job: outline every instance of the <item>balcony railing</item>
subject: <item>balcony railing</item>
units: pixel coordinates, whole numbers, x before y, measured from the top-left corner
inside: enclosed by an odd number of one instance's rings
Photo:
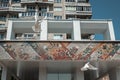
[[[66,14],[71,14],[84,15],[92,15],[92,11],[66,11]]]
[[[50,2],[50,3],[55,1],[53,0],[48,1],[50,0],[21,0],[21,3],[25,3],[38,2]]]
[[[84,3],[72,2],[65,2],[65,5],[78,6],[91,6],[90,3]]]
[[[10,11],[26,11],[26,9],[24,8],[9,8]]]
[[[27,10],[25,8],[21,8],[9,7],[0,7],[0,11],[14,11],[21,12],[25,12]]]
[[[44,0],[21,0],[21,2],[38,2],[36,1],[42,2]]]

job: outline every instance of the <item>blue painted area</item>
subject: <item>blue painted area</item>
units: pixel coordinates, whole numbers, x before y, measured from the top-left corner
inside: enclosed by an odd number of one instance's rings
[[[92,18],[95,19],[112,19],[115,32],[115,34],[116,40],[120,40],[120,0],[90,0],[90,2],[92,6],[93,15]]]

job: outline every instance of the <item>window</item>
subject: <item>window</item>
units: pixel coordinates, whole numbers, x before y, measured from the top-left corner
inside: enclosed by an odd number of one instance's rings
[[[76,2],[88,2],[85,0],[79,0]]]
[[[83,11],[83,10],[82,6],[77,6],[76,9],[76,11]]]
[[[8,4],[6,3],[2,3],[1,2],[0,7],[8,7]]]
[[[33,6],[29,6],[27,7],[28,11],[35,11],[35,7]]]
[[[53,39],[56,40],[63,40],[63,35],[61,34],[54,34],[54,35]]]
[[[62,11],[62,7],[54,7],[54,11]]]
[[[1,0],[1,2],[9,2],[9,0]]]
[[[55,3],[61,3],[61,0],[54,0]]]
[[[91,7],[89,6],[77,6],[76,9],[76,11],[91,11]]]
[[[20,0],[13,0],[13,2],[17,2],[16,3],[20,2]]]
[[[22,16],[26,16],[26,13],[22,13]]]
[[[75,0],[66,0],[66,2],[75,2]]]
[[[4,39],[4,34],[0,34],[0,39]]]
[[[39,7],[39,11],[46,12],[47,12],[47,7],[45,6],[41,6],[43,7]]]
[[[47,13],[47,17],[53,17],[53,13]]]
[[[12,15],[11,18],[18,18],[18,16],[16,15]]]
[[[72,39],[72,37],[70,33],[68,34],[67,34],[66,38],[68,39]]]
[[[24,38],[29,39],[29,38],[33,38],[33,35],[35,34],[31,33],[25,33],[24,36]]]
[[[66,19],[75,19],[75,15],[66,15]]]
[[[66,11],[76,11],[76,7],[74,6],[66,6]]]
[[[0,27],[5,27],[5,24],[0,24]]]
[[[53,17],[53,13],[50,13],[43,12],[39,13],[39,16],[44,16],[45,18],[45,16],[49,17]]]
[[[1,15],[3,16],[0,16],[0,20],[6,20],[6,16],[5,15]]]
[[[35,12],[28,12],[28,16],[34,16],[35,14]]]
[[[62,16],[54,16],[54,19],[58,19],[56,20],[62,19]]]

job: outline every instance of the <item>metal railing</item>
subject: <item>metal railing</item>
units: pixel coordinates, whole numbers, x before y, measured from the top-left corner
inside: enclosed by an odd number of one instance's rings
[[[26,9],[24,8],[14,8],[10,7],[9,10],[10,11],[26,11]]]
[[[21,8],[9,7],[0,7],[0,11],[26,11],[26,9],[25,8]]]
[[[86,15],[92,15],[92,11],[66,11],[66,14],[73,14]]]
[[[51,1],[47,0],[49,1],[39,0],[21,0],[21,3],[25,3],[29,2],[27,3],[32,2],[54,2],[54,0],[49,0]]]
[[[21,2],[36,2],[37,1],[42,2],[44,0],[21,0]]]

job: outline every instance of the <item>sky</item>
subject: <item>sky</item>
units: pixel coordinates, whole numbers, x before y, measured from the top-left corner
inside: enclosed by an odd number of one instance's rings
[[[120,0],[90,0],[91,6],[92,6],[92,10],[93,14],[92,19],[112,19],[114,28],[115,36],[116,40],[120,40]]]

